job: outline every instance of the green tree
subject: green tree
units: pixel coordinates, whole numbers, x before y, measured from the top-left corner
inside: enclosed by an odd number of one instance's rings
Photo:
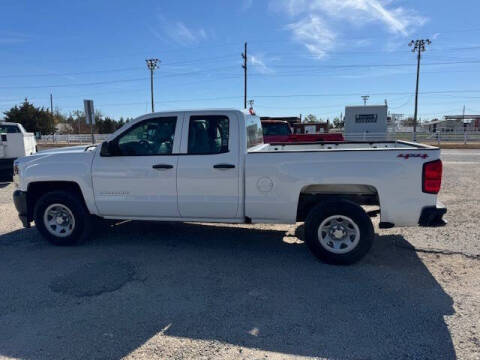
[[[98,133],[103,134],[109,134],[114,132],[118,127],[118,122],[113,119],[109,117],[105,117],[104,119],[98,118],[100,119],[96,120],[96,126],[95,124]]]
[[[344,121],[337,117],[335,117],[333,121],[333,127],[337,129],[344,128]]]
[[[51,134],[55,132],[55,116],[42,107],[36,107],[26,99],[20,106],[15,106],[4,113],[5,117],[5,121],[20,123],[27,131],[44,134]]]
[[[314,123],[319,121],[315,115],[311,114],[305,116],[304,121],[306,123]]]

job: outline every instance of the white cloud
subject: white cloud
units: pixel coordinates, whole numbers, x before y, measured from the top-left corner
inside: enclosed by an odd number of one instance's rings
[[[273,73],[273,70],[265,64],[265,62],[262,55],[250,55],[249,54],[248,59],[251,65],[260,73],[265,74],[269,74]]]
[[[184,45],[189,45],[197,43],[208,38],[207,33],[205,29],[200,27],[196,29],[189,27],[180,21],[175,22],[171,22],[161,15],[158,15],[160,26],[161,31],[151,28],[151,31],[156,38],[163,39],[168,38],[174,41],[179,44]]]
[[[309,17],[304,18],[297,22],[287,25],[287,28],[291,30],[295,39],[304,44],[307,49],[318,58],[321,58],[325,56],[328,50],[332,48],[334,44],[336,36],[328,27],[320,17],[311,14]]]
[[[425,23],[427,19],[416,12],[414,10],[392,5],[392,1],[387,0],[271,0],[270,8],[277,11],[282,11],[294,18],[302,17],[287,27],[293,31],[294,37],[301,42],[315,55],[321,57],[334,47],[334,40],[342,22],[346,22],[357,27],[367,23],[377,23],[383,26],[389,32],[398,36],[406,36]],[[335,28],[331,23],[335,21]]]

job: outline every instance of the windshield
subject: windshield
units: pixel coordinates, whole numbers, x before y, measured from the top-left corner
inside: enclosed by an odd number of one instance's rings
[[[283,135],[290,135],[291,133],[290,129],[287,123],[262,123],[263,130],[263,134],[266,136]]]
[[[0,133],[19,133],[21,132],[17,125],[12,125],[0,124]]]

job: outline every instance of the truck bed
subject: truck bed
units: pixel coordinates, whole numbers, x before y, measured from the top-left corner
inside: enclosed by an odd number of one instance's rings
[[[381,209],[381,221],[399,226],[415,226],[418,222],[423,206],[436,206],[436,195],[422,192],[422,171],[424,163],[440,159],[440,149],[431,146],[401,141],[381,141],[379,142],[355,142],[292,144],[263,144],[249,150],[246,157],[245,192],[246,201],[245,214],[255,222],[267,222],[271,221],[296,222],[298,199],[305,194],[316,194],[328,192],[349,193],[356,189],[362,188],[361,195],[376,193]]]
[[[404,150],[427,149],[436,149],[438,148],[427,145],[403,141],[364,141],[358,142],[354,141],[346,142],[326,142],[304,143],[278,143],[264,144],[248,150],[249,153],[263,152],[286,152],[317,151],[340,150]]]

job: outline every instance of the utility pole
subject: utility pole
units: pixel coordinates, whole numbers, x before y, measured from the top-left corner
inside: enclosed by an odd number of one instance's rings
[[[53,116],[53,96],[54,95],[50,94],[50,108],[52,116]]]
[[[420,39],[416,40],[412,40],[409,44],[410,47],[412,47],[412,52],[417,52],[417,71],[416,84],[415,101],[414,120],[413,137],[413,141],[416,142],[417,117],[418,113],[418,99],[419,81],[420,67],[421,57],[421,53],[426,50],[426,45],[430,45],[431,41],[428,39]]]
[[[146,63],[149,70],[150,70],[151,90],[151,106],[152,114],[154,111],[154,94],[153,79],[154,69],[155,71],[158,67],[160,62],[160,60],[156,58],[152,58],[150,59],[146,59]]]
[[[244,51],[241,55],[243,59],[243,62],[242,67],[244,70],[244,107],[246,110],[247,106],[247,67],[248,61],[247,46],[247,42],[245,42],[244,45]]]
[[[370,96],[368,95],[361,96],[362,100],[363,98],[364,105],[365,107],[367,103],[367,99],[368,100]]]

